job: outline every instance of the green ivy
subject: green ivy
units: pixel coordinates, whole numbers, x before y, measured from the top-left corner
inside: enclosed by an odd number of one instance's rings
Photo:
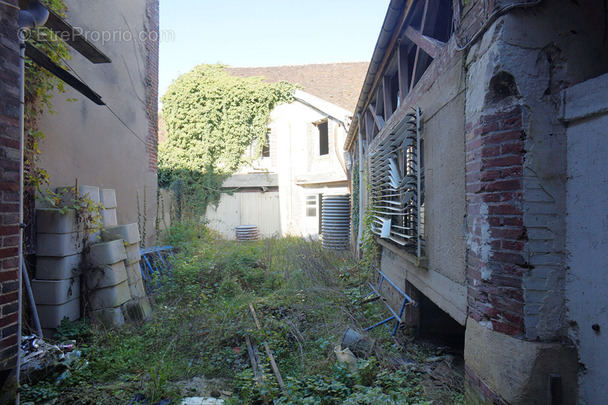
[[[55,94],[64,92],[64,83],[46,70],[40,67],[26,57],[25,66],[25,91],[24,124],[26,137],[25,154],[25,175],[26,185],[31,186],[40,191],[42,186],[49,183],[49,176],[45,169],[37,166],[37,157],[41,152],[39,147],[41,141],[45,140],[45,134],[38,128],[38,118],[45,112],[53,114],[53,107],[51,101]],[[66,43],[46,27],[39,27],[30,31],[27,42],[41,51],[57,64],[63,67],[63,60],[71,59]],[[60,16],[65,17],[66,7],[63,0],[47,0],[42,2],[45,6]]]
[[[266,130],[271,111],[279,104],[292,102],[295,87],[285,82],[269,84],[259,77],[243,78],[230,76],[222,65],[208,65],[202,64],[178,78],[170,87],[162,99],[163,107],[162,113],[165,119],[168,136],[167,141],[159,147],[159,187],[170,187],[178,179],[184,183],[187,196],[198,205],[196,212],[203,212],[208,204],[219,201],[219,190],[224,179],[250,160],[243,153],[255,141],[256,147],[255,156],[259,156],[266,139]]]

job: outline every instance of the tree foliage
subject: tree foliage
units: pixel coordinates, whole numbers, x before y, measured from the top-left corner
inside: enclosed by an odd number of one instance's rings
[[[262,77],[242,78],[230,76],[221,65],[199,65],[189,72],[179,77],[169,88],[163,99],[163,114],[167,125],[168,141],[159,147],[159,168],[164,171],[180,171],[203,172],[211,170],[219,174],[232,174],[246,161],[244,153],[249,146],[256,141],[258,155],[265,141],[266,129],[272,109],[280,103],[291,102],[294,86],[284,82],[271,84],[263,82]]]
[[[186,196],[198,206],[196,210],[200,215],[209,203],[215,203],[219,201],[221,183],[225,178],[239,169],[249,159],[244,153],[251,144],[256,145],[255,157],[259,155],[266,140],[267,125],[270,119],[270,113],[277,105],[293,101],[294,86],[284,82],[269,84],[259,77],[243,78],[230,76],[222,65],[208,65],[202,64],[178,78],[170,87],[162,99],[163,107],[162,113],[165,120],[168,137],[166,142],[159,146],[159,186],[169,187],[177,181],[183,182]]]

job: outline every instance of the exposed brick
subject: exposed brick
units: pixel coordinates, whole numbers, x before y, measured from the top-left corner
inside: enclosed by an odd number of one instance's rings
[[[7,247],[14,247],[18,245],[19,241],[19,237],[20,236],[17,235],[13,236],[6,236],[2,238],[2,242],[1,246],[6,248]]]
[[[4,339],[12,335],[16,334],[18,326],[15,324],[1,328],[0,331],[0,338]]]
[[[2,309],[2,316],[6,316],[11,315],[17,312],[18,310],[18,304],[16,300],[14,300],[9,304],[3,305],[1,309]]]
[[[524,331],[523,326],[517,326],[510,323],[492,320],[492,324],[493,330],[509,335],[514,336],[519,336],[523,335]]]
[[[19,233],[19,228],[17,224],[12,224],[14,225],[0,225],[0,236],[14,235]]]
[[[506,167],[518,165],[523,165],[523,156],[517,155],[510,155],[508,156],[504,156],[492,158],[484,158],[483,163],[485,168],[502,167]]]
[[[523,131],[519,130],[510,130],[512,131],[499,132],[488,135],[485,140],[487,144],[500,144],[511,141],[520,140],[524,139],[524,135]]]
[[[0,342],[0,347],[2,348],[6,348],[13,345],[16,345],[18,341],[17,338],[16,334],[13,333],[13,334],[5,338],[1,341]]]
[[[1,318],[0,319],[0,328],[10,325],[17,322],[18,320],[18,313],[13,313],[13,314],[5,316]]]
[[[522,336],[524,331],[523,310],[523,276],[526,263],[523,254],[527,233],[523,226],[522,198],[523,194],[524,133],[521,127],[521,107],[516,107],[480,117],[478,126],[471,123],[465,147],[467,151],[466,176],[466,191],[469,249],[467,253],[467,269],[469,313],[473,319],[491,321],[494,330],[518,337]],[[474,251],[483,249],[490,249],[489,258],[483,263]],[[478,224],[490,224],[490,236],[482,232]],[[491,270],[489,279],[481,279],[481,269]],[[487,204],[488,211],[480,211],[479,199]]]
[[[3,270],[10,270],[18,267],[18,259],[17,255],[12,257],[8,257],[3,259],[1,259],[1,267],[3,271],[4,273],[5,271]]]
[[[18,247],[14,246],[11,247],[1,248],[0,249],[0,257],[4,258],[6,257],[7,258],[13,256],[17,256],[18,254]]]
[[[500,204],[498,205],[493,205],[488,208],[488,215],[522,215],[523,213],[520,208],[511,204]]]
[[[17,293],[18,292],[10,292],[12,293],[4,294],[0,294],[0,305],[7,304],[7,303],[16,302],[18,298]]]
[[[8,294],[12,292],[14,292],[18,290],[18,285],[19,285],[18,281],[14,281],[10,282],[6,281],[1,284],[1,293],[4,294]]]

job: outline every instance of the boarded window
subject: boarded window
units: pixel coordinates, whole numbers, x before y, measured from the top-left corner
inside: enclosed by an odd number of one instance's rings
[[[328,155],[329,153],[328,127],[328,123],[326,120],[325,122],[319,123],[317,126],[319,133],[319,155]]]

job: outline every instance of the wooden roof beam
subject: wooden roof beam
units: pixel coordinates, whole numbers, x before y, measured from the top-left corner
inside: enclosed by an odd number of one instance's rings
[[[406,37],[412,41],[426,53],[434,59],[438,56],[439,52],[445,47],[445,43],[430,37],[424,35],[415,29],[410,26],[408,26],[405,31]]]

